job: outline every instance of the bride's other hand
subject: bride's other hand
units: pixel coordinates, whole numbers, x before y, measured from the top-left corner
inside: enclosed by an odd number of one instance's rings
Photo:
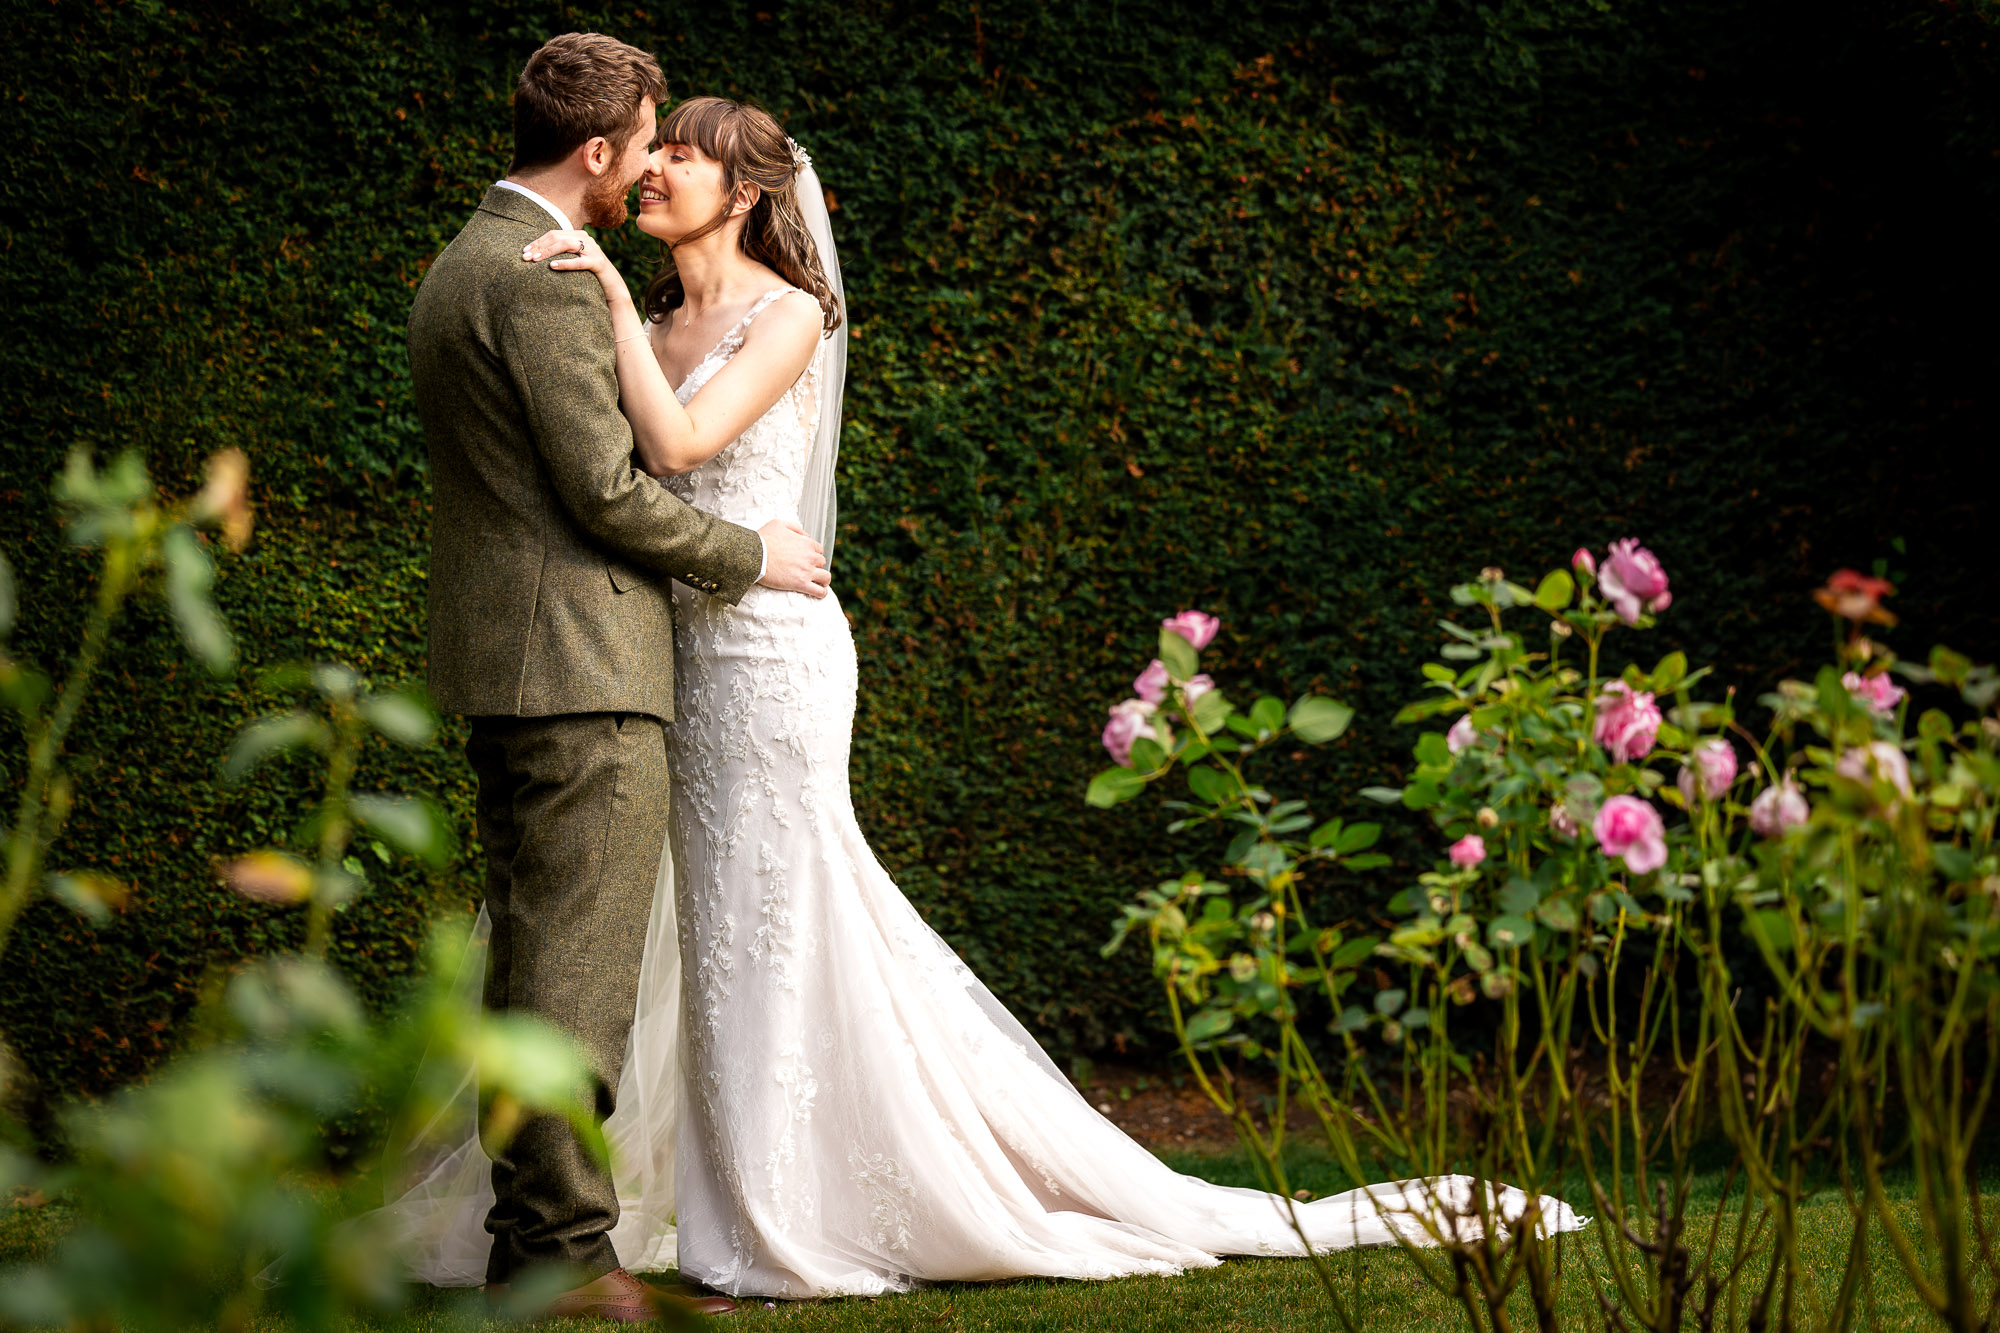
[[[831,573],[826,567],[821,545],[796,525],[784,520],[773,520],[757,530],[765,545],[766,558],[764,574],[759,583],[772,589],[796,592],[816,598],[827,597]]]
[[[630,300],[630,296],[615,268],[599,244],[583,231],[550,230],[523,247],[522,256],[524,262],[537,263],[547,260],[552,271],[584,270],[596,274],[610,298]]]

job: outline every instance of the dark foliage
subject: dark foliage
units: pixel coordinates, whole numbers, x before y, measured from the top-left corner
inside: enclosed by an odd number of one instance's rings
[[[1908,0],[1811,6],[1431,0],[1042,3],[653,5],[609,10],[491,0],[444,7],[282,0],[9,0],[0,88],[0,291],[11,335],[0,343],[0,541],[25,576],[25,648],[53,659],[74,633],[77,562],[53,531],[47,480],[71,443],[144,450],[156,474],[181,487],[211,449],[239,443],[255,460],[262,528],[248,555],[225,560],[221,596],[252,662],[339,656],[386,683],[420,674],[427,514],[421,443],[408,393],[401,327],[414,284],[506,160],[506,93],[520,60],[554,31],[597,27],[658,50],[675,90],[755,97],[810,148],[832,193],[855,322],[837,576],[863,655],[856,799],[880,855],[933,923],[1054,1049],[1155,1043],[1154,991],[1134,953],[1098,957],[1118,903],[1181,856],[1142,818],[1082,806],[1104,710],[1147,657],[1158,617],[1194,605],[1225,617],[1220,669],[1289,695],[1318,683],[1362,710],[1342,744],[1271,776],[1330,815],[1400,768],[1410,738],[1386,720],[1414,691],[1447,585],[1488,564],[1539,572],[1580,544],[1639,535],[1674,575],[1665,640],[1752,691],[1823,656],[1826,624],[1804,595],[1830,568],[1886,558],[1904,580],[1905,652],[1940,638],[1988,659],[2000,646],[1985,530],[2000,366],[1990,315],[2000,291],[2000,36],[1990,7]],[[31,913],[0,977],[0,1025],[49,1088],[104,1089],[165,1051],[208,972],[299,928],[214,886],[213,860],[272,838],[302,799],[282,773],[230,792],[213,781],[228,735],[267,701],[193,676],[162,613],[141,612],[85,727],[94,770],[59,861],[133,879],[135,905],[95,932],[52,905]],[[478,895],[471,857],[434,883],[388,874],[341,918],[334,956],[381,1001],[406,977],[426,913]],[[465,815],[469,778],[455,755],[371,760],[386,786],[440,790]],[[1394,877],[1318,888],[1357,913],[1395,889]],[[612,242],[636,283],[651,248],[631,234]]]

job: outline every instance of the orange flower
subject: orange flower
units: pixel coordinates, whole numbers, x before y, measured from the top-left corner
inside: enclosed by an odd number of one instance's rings
[[[249,462],[243,451],[233,447],[219,451],[208,459],[206,485],[195,501],[194,512],[198,520],[218,523],[225,542],[233,551],[241,552],[247,545],[253,526],[253,518],[248,496]]]
[[[1895,616],[1880,606],[1880,599],[1895,592],[1894,585],[1884,579],[1867,576],[1850,569],[1842,569],[1835,572],[1824,587],[1815,590],[1813,596],[1818,603],[1833,614],[1852,621],[1873,623],[1887,626],[1896,624]]]
[[[311,894],[313,877],[311,868],[294,857],[272,850],[261,850],[249,854],[221,869],[224,882],[239,894],[256,901],[281,904],[302,902]]]

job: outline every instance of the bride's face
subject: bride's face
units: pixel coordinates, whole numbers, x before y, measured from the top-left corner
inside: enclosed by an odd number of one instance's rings
[[[646,173],[641,177],[638,227],[645,233],[671,244],[708,224],[724,208],[722,165],[689,144],[665,143],[652,152]]]

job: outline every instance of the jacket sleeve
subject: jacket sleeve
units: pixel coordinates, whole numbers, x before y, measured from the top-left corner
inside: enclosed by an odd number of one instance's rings
[[[633,465],[633,438],[621,409],[605,299],[594,275],[543,272],[531,300],[510,302],[500,329],[500,350],[525,409],[529,431],[558,498],[579,526],[612,553],[646,569],[672,577],[735,604],[760,576],[764,556],[761,538],[753,531],[694,509]]]

